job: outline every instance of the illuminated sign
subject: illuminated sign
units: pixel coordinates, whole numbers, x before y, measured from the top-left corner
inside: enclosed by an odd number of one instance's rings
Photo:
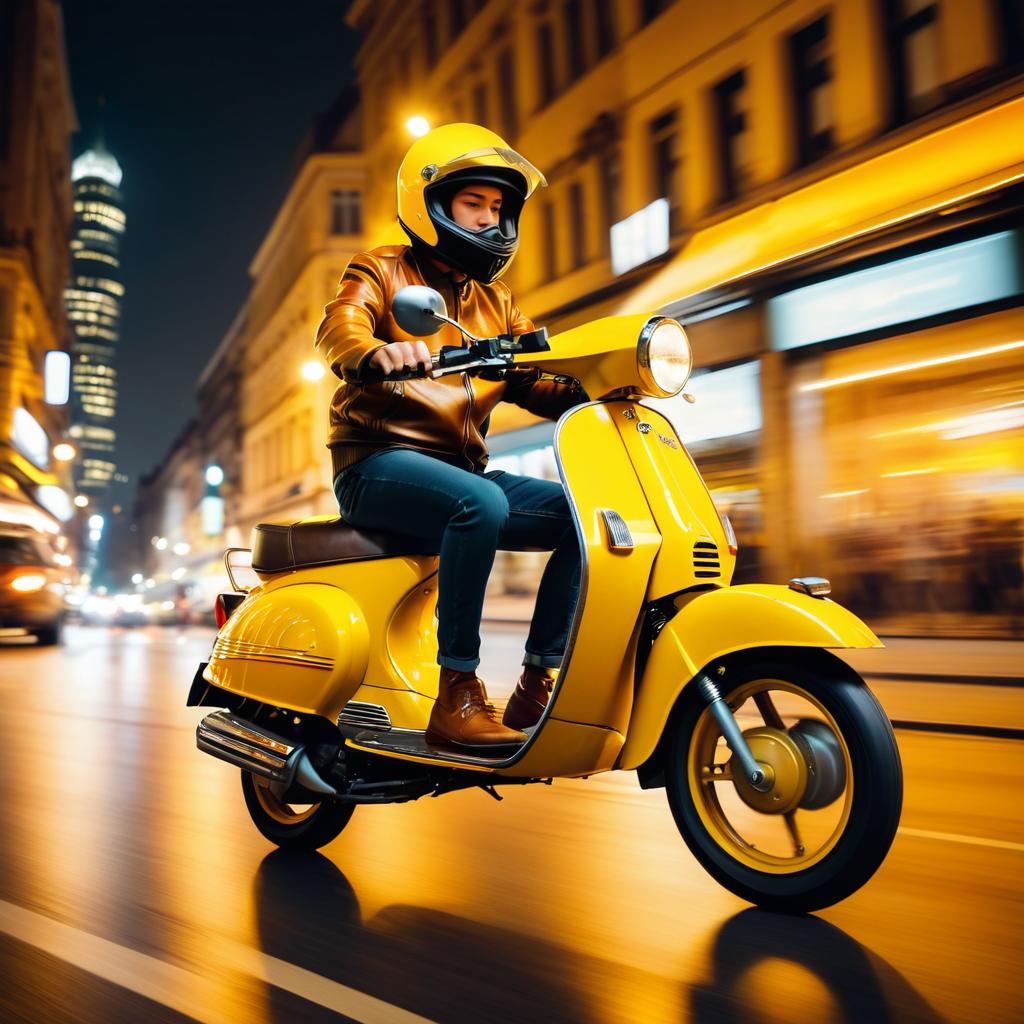
[[[668,251],[669,245],[669,204],[667,199],[661,198],[612,226],[610,230],[612,270],[617,276]]]
[[[69,495],[61,488],[54,485],[44,485],[36,488],[36,494],[40,504],[48,511],[62,521],[66,522],[73,518],[74,512]]]
[[[786,350],[871,331],[1018,295],[1022,290],[1021,232],[1011,230],[941,248],[789,291],[767,301],[771,347],[777,350]]]
[[[47,404],[56,405],[63,405],[68,402],[70,390],[70,373],[71,359],[69,353],[58,350],[46,351],[44,359],[44,396]]]
[[[218,496],[208,495],[201,499],[200,510],[203,533],[208,536],[215,536],[221,534],[224,528],[224,499]]]
[[[39,468],[46,469],[49,465],[49,454],[50,446],[49,439],[44,429],[26,409],[19,407],[14,411],[12,438],[15,448]]]

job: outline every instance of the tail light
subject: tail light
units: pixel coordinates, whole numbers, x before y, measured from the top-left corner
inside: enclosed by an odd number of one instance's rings
[[[223,627],[232,613],[245,598],[245,594],[227,593],[222,593],[217,596],[214,609],[216,625],[218,630]]]

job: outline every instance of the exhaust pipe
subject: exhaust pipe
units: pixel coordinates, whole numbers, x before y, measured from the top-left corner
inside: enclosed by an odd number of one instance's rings
[[[287,789],[294,781],[307,790],[336,797],[337,791],[320,777],[310,761],[303,745],[298,745],[230,712],[221,710],[206,716],[197,727],[196,737],[198,749],[229,763],[279,783]]]

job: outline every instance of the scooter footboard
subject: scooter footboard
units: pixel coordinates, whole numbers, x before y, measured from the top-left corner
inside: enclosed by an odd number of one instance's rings
[[[617,768],[633,769],[644,763],[655,750],[671,710],[684,686],[703,668],[718,658],[743,650],[783,646],[839,649],[884,647],[868,626],[852,613],[834,602],[802,594],[785,586],[760,584],[730,587],[681,595],[677,600],[679,610],[658,635],[637,688],[625,743]]]
[[[333,722],[360,684],[366,671],[369,652],[369,631],[359,604],[344,589],[319,583],[299,583],[251,595],[236,609],[218,635],[203,677],[208,682],[227,691],[259,701],[322,716]]]

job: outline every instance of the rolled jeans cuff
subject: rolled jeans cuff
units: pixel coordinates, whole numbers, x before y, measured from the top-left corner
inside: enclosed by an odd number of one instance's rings
[[[540,655],[527,652],[524,657],[522,664],[536,667],[553,669],[561,666],[563,659],[563,655]]]
[[[480,665],[480,658],[470,659],[461,659],[444,656],[439,654],[437,660],[439,665],[454,671],[467,672],[473,671]]]

